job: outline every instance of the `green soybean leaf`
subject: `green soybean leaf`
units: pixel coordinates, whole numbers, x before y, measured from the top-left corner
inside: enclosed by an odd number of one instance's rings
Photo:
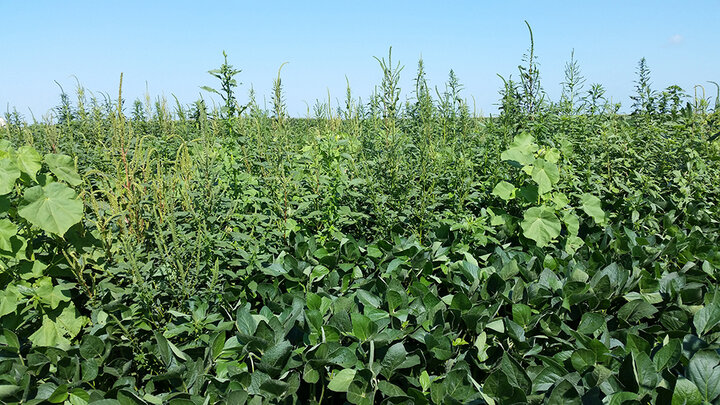
[[[352,331],[353,335],[363,342],[367,340],[371,335],[377,331],[377,325],[368,317],[364,315],[357,313],[352,313],[351,316],[352,327]]]
[[[79,350],[80,354],[83,358],[88,359],[101,356],[105,349],[105,345],[101,339],[95,336],[91,335],[85,335],[82,340]]]
[[[604,225],[606,220],[606,216],[605,212],[601,209],[601,202],[599,198],[589,193],[586,193],[581,196],[581,206],[585,213],[594,219],[596,223],[600,225]]]
[[[43,157],[45,162],[48,166],[50,170],[57,178],[66,182],[72,186],[76,186],[83,182],[76,170],[73,159],[69,156],[62,154],[47,154]]]
[[[453,296],[451,302],[450,308],[459,310],[464,311],[468,310],[472,308],[472,304],[467,295],[462,292],[459,292]]]
[[[605,318],[600,314],[589,312],[587,312],[582,315],[581,321],[578,327],[578,332],[585,334],[591,334],[593,333],[605,325]]]
[[[406,397],[405,392],[398,386],[383,380],[378,382],[378,388],[382,394],[388,397]]]
[[[644,318],[647,318],[655,314],[658,310],[654,306],[643,300],[634,300],[627,303],[620,308],[618,312],[618,317],[630,324],[634,324]]]
[[[419,378],[419,382],[423,391],[424,392],[425,392],[429,389],[431,381],[430,382],[430,377],[426,370],[423,370]]]
[[[686,378],[680,377],[676,382],[672,398],[672,405],[703,405],[703,397],[695,384]]]
[[[386,353],[382,361],[382,374],[389,379],[390,379],[396,369],[400,368],[402,364],[407,358],[408,354],[402,342],[398,342],[391,346]]]
[[[505,375],[509,384],[513,387],[519,388],[522,392],[529,393],[532,384],[530,379],[525,372],[525,370],[511,357],[506,353],[503,354],[500,364],[500,369]]]
[[[653,361],[657,370],[660,371],[671,368],[680,361],[682,353],[682,342],[678,339],[672,339],[668,341],[669,342],[654,354]]]
[[[0,400],[11,396],[15,394],[21,390],[22,389],[20,386],[7,384],[1,384],[0,387]]]
[[[370,405],[374,404],[374,397],[375,391],[370,382],[372,378],[372,373],[368,370],[361,370],[356,373],[347,390],[347,401],[356,405]]]
[[[47,400],[48,402],[53,403],[61,403],[65,401],[68,397],[68,386],[64,384],[56,388],[55,390],[50,396]]]
[[[687,368],[687,373],[686,377],[696,385],[704,401],[711,402],[720,395],[720,356],[714,351],[699,351],[691,358]]]
[[[19,215],[27,220],[31,223],[47,232],[62,236],[72,226],[81,221],[83,212],[83,205],[76,193],[66,185],[55,182],[44,186],[35,186],[26,190],[24,196],[26,204],[18,210]]]
[[[517,324],[524,327],[528,325],[532,316],[532,310],[530,306],[523,304],[519,303],[517,304],[513,304],[512,309],[512,313],[513,321]]]
[[[554,213],[554,210],[545,206],[540,207],[532,207],[525,212],[523,220],[521,224],[524,236],[535,241],[539,247],[544,247],[552,240],[560,235],[561,226],[560,222]]]
[[[251,336],[254,334],[258,326],[257,322],[255,320],[252,316],[250,312],[250,307],[248,303],[246,305],[238,307],[236,314],[236,326],[239,332],[244,335]]]
[[[695,313],[693,319],[693,323],[699,336],[701,336],[715,327],[720,321],[720,291],[715,291],[712,302],[705,306]]]
[[[71,405],[85,405],[89,403],[90,399],[90,395],[84,390],[79,388],[75,388],[69,392],[69,396],[68,400]]]
[[[571,363],[578,372],[582,373],[589,368],[595,365],[597,358],[596,354],[593,350],[587,349],[582,348],[580,349],[574,350],[571,356]]]
[[[634,356],[635,358],[637,377],[640,387],[646,390],[651,391],[655,389],[660,380],[660,376],[656,371],[654,364],[646,353],[641,352]]]
[[[573,384],[566,380],[563,380],[554,387],[546,404],[559,405],[579,405],[583,403],[577,390],[573,385]]]
[[[346,368],[334,374],[328,384],[328,388],[332,391],[339,392],[347,392],[348,388],[355,377],[356,371],[355,369],[348,369]]]

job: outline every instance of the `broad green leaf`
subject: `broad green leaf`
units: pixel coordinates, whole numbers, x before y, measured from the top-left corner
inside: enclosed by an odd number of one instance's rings
[[[492,191],[492,194],[506,201],[511,200],[515,198],[516,187],[513,185],[505,181],[500,181],[494,188]]]
[[[714,293],[712,302],[705,306],[695,313],[693,319],[693,323],[699,336],[701,336],[715,327],[720,321],[720,290],[718,290]]]
[[[584,245],[584,241],[580,238],[576,236],[568,236],[566,240],[565,246],[565,250],[568,254],[572,255],[580,248]]]
[[[524,200],[529,203],[536,204],[538,200],[539,196],[538,191],[538,187],[533,184],[527,184],[517,190],[516,195],[520,197]]]
[[[26,261],[22,261],[18,267],[18,273],[23,280],[29,280],[38,279],[42,277],[44,273],[48,266],[40,261],[36,260],[32,262]]]
[[[419,378],[419,382],[424,393],[425,392],[426,392],[430,386],[430,378],[428,373],[427,370],[423,370]]]
[[[655,367],[649,356],[643,352],[635,354],[636,370],[639,384],[641,388],[652,392],[656,387],[660,380],[660,376],[656,371]]]
[[[347,392],[348,388],[350,384],[354,378],[356,373],[356,369],[350,369],[346,368],[334,374],[328,384],[328,388],[332,391],[339,392]]]
[[[540,207],[532,207],[525,212],[523,220],[521,224],[524,236],[535,241],[539,247],[544,247],[552,240],[560,235],[561,225],[559,220],[555,215],[554,210],[545,206]]]
[[[33,346],[48,347],[69,348],[70,343],[63,335],[63,330],[54,322],[46,316],[43,316],[43,320],[40,328],[33,333],[28,339],[33,343]]]
[[[161,332],[157,331],[153,333],[156,340],[157,344],[154,349],[156,357],[163,361],[166,366],[170,365],[173,359],[170,348],[169,347],[167,338],[164,337]]]
[[[633,324],[644,318],[648,318],[657,313],[657,309],[654,306],[643,300],[635,300],[627,303],[620,308],[617,314],[618,318],[625,320],[628,324]]]
[[[672,398],[672,405],[703,405],[703,397],[695,384],[686,378],[680,377],[676,382]]]
[[[407,306],[407,297],[403,291],[394,290],[390,288],[386,293],[386,299],[388,303],[388,307],[391,313],[394,313],[397,308],[403,308]]]
[[[62,236],[72,226],[81,221],[83,212],[83,206],[82,202],[71,188],[61,183],[54,182],[44,186],[35,186],[26,190],[24,196],[26,204],[18,210],[19,215],[27,220],[31,223],[47,232]]]
[[[556,164],[548,162],[541,158],[535,160],[531,176],[538,185],[538,191],[541,195],[552,191],[552,187],[559,181],[559,172]]]
[[[573,384],[566,380],[563,380],[554,387],[548,400],[546,403],[554,405],[581,405],[582,401],[577,390],[573,385]]]
[[[0,400],[11,396],[22,390],[21,386],[6,384],[0,384]]]
[[[28,175],[32,179],[37,182],[36,175],[42,166],[42,158],[38,152],[31,146],[26,145],[19,148],[17,155],[17,165],[20,170]]]
[[[516,161],[522,165],[527,165],[533,163],[534,159],[534,154],[539,148],[537,144],[535,144],[533,136],[526,132],[523,132],[515,137],[513,142],[509,145],[509,149],[501,153],[501,159],[505,161],[506,160]]]
[[[83,182],[75,168],[75,163],[71,157],[63,154],[45,154],[44,159],[50,170],[57,178],[66,182],[72,186],[78,185]]]
[[[21,295],[17,288],[14,284],[9,284],[4,290],[0,290],[0,317],[15,312],[20,302]]]
[[[7,219],[0,219],[0,250],[12,251],[11,238],[17,234],[17,226]]]
[[[509,384],[513,387],[515,387],[526,393],[530,392],[531,382],[524,369],[511,357],[506,353],[503,354],[500,364],[500,369],[505,375]]]
[[[390,383],[387,381],[382,380],[378,382],[378,388],[382,394],[388,397],[405,397],[406,393],[401,388],[394,384]]]
[[[579,220],[577,216],[573,211],[566,211],[563,216],[563,223],[565,224],[568,234],[572,236],[577,236],[579,231]]]
[[[87,322],[89,318],[82,316],[73,303],[71,301],[70,304],[65,307],[60,315],[56,318],[56,322],[66,333],[71,339],[78,335],[82,328]]]
[[[84,390],[79,388],[75,388],[69,392],[69,396],[68,400],[71,405],[85,405],[89,403],[90,399],[90,395]]]
[[[515,390],[520,391],[520,390],[510,384],[504,372],[499,369],[495,369],[486,379],[482,388],[486,394],[498,400],[499,403],[515,403],[512,397],[514,396]]]
[[[600,314],[591,312],[587,312],[582,315],[581,321],[578,327],[578,332],[585,334],[592,334],[596,331],[601,328],[605,325],[605,318]]]
[[[0,159],[0,195],[4,195],[9,193],[13,190],[16,180],[20,177],[21,173],[15,163],[8,157]]]
[[[53,286],[51,277],[46,276],[37,280],[36,283],[35,293],[41,303],[48,306],[52,309],[56,309],[62,302],[66,302],[70,300],[69,288],[65,285],[59,285]]]
[[[594,366],[597,360],[596,353],[589,349],[581,348],[573,351],[571,358],[571,363],[578,372],[582,373],[589,368]]]
[[[146,403],[137,395],[131,391],[126,389],[122,389],[117,393],[117,397],[121,404],[122,405],[145,405]],[[172,402],[174,401],[169,401]]]
[[[313,384],[319,381],[319,372],[313,368],[310,364],[311,363],[306,363],[304,367],[303,375],[303,379],[305,382]]]
[[[581,196],[581,206],[585,213],[594,219],[596,223],[600,225],[604,225],[606,221],[606,216],[605,212],[601,209],[601,202],[599,198],[591,194],[586,193]]]
[[[504,318],[507,333],[510,338],[519,342],[525,342],[525,331],[520,325],[508,318]]]
[[[513,304],[512,309],[512,313],[513,321],[523,327],[529,324],[532,316],[532,310],[530,306],[520,303],[516,304]]]
[[[55,390],[50,396],[47,400],[48,402],[53,403],[61,403],[65,401],[68,397],[68,386],[64,384],[56,388]]]
[[[700,351],[693,356],[688,364],[686,377],[696,385],[704,401],[711,402],[720,395],[720,356],[714,351]]]
[[[267,350],[262,356],[261,361],[264,365],[275,366],[281,368],[283,367],[292,349],[292,346],[289,341],[284,340],[277,344],[276,344]]]
[[[472,304],[467,295],[462,292],[458,292],[453,296],[451,301],[450,308],[459,310],[464,311],[468,310],[472,308]]]
[[[85,335],[82,340],[79,350],[80,354],[83,358],[88,359],[101,356],[104,352],[105,348],[103,341],[99,338],[93,335]]]
[[[359,370],[347,389],[347,395],[346,395],[348,402],[357,405],[374,405],[374,398],[375,390],[370,381],[373,377],[371,372],[368,370]]]
[[[250,313],[250,307],[248,303],[246,305],[238,307],[236,314],[236,326],[239,332],[244,335],[250,336],[254,335],[257,328],[257,323]]]
[[[481,332],[475,340],[474,345],[478,351],[477,358],[481,363],[487,360],[488,356],[486,352],[488,348],[487,344],[487,336],[486,332]]]
[[[216,360],[222,353],[226,342],[226,335],[224,331],[220,331],[213,336],[211,340],[211,354],[212,358]]]
[[[486,326],[488,328],[499,333],[504,333],[505,331],[504,323],[502,317],[501,319],[497,319],[487,323]]]
[[[9,330],[5,329],[2,334],[2,338],[0,338],[0,342],[1,342],[9,348],[20,349],[20,343],[18,338],[16,334]]]
[[[268,379],[261,384],[259,388],[261,392],[269,393],[271,398],[275,397],[279,397],[283,395],[287,391],[288,387],[288,383],[280,380]],[[191,404],[195,405],[195,403],[189,400],[187,405]],[[174,405],[172,400],[168,405]]]
[[[617,392],[610,395],[607,403],[610,405],[621,405],[627,403],[627,401],[636,401],[638,398],[638,394],[634,392],[623,391]]]
[[[657,370],[660,371],[671,368],[680,361],[682,354],[682,342],[678,339],[670,339],[667,344],[656,352],[653,358],[653,362]]]
[[[402,342],[399,342],[394,344],[389,348],[384,357],[382,361],[382,374],[389,379],[390,379],[396,369],[398,369],[405,360],[407,358],[408,354]]]
[[[353,335],[357,338],[363,342],[370,338],[373,333],[377,330],[377,325],[368,317],[364,315],[357,313],[352,313],[351,315],[352,329]]]
[[[544,156],[545,160],[552,163],[556,163],[559,161],[560,155],[560,151],[557,149],[553,147],[548,150],[547,151]]]
[[[564,208],[569,204],[569,200],[565,193],[559,192],[555,192],[552,196],[552,200],[555,205],[555,208],[559,210]]]

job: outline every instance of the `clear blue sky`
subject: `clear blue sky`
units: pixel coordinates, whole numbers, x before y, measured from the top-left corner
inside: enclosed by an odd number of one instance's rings
[[[60,101],[56,80],[72,95],[76,86],[74,75],[88,91],[116,96],[120,72],[124,72],[124,94],[128,99],[143,98],[147,88],[152,98],[175,95],[185,105],[199,98],[201,85],[217,85],[207,71],[221,65],[223,49],[229,54],[229,62],[241,69],[238,99],[243,102],[252,83],[260,101],[269,100],[272,82],[282,62],[290,62],[282,70],[288,108],[292,115],[303,116],[316,99],[327,99],[328,90],[334,103],[344,98],[346,75],[355,94],[366,99],[382,76],[374,56],[383,57],[392,45],[394,59],[405,65],[401,82],[404,99],[409,96],[418,58],[423,55],[431,85],[442,88],[451,67],[465,86],[464,96],[484,114],[495,113],[501,81],[495,74],[517,77],[517,67],[530,44],[524,19],[533,27],[543,86],[552,99],[559,98],[563,68],[573,49],[588,83],[602,83],[613,100],[629,106],[638,59],[646,56],[655,90],[676,83],[692,94],[694,85],[701,84],[713,95],[715,90],[707,81],[720,81],[720,0],[694,1],[604,1],[600,2],[520,1],[507,2],[459,1],[270,1],[266,2],[192,1],[0,1],[0,111],[15,107],[30,120],[29,108],[39,119]]]

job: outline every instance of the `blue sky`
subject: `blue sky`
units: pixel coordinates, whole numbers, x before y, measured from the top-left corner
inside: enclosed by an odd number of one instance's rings
[[[677,83],[691,94],[695,85],[704,85],[709,94],[715,91],[709,80],[720,82],[720,1],[610,1],[596,2],[524,1],[502,2],[462,1],[299,1],[237,2],[160,1],[0,1],[0,111],[15,108],[30,120],[29,108],[38,120],[59,102],[58,81],[72,96],[78,80],[89,91],[116,96],[120,72],[124,72],[123,94],[129,99],[144,98],[147,89],[152,99],[174,95],[185,105],[200,97],[200,86],[217,84],[207,71],[221,65],[223,49],[229,54],[229,62],[240,69],[238,99],[245,102],[251,83],[261,104],[266,97],[269,105],[272,82],[282,62],[290,62],[281,71],[290,114],[303,117],[317,99],[327,100],[328,91],[334,104],[344,99],[346,76],[354,93],[365,100],[382,76],[374,56],[383,57],[392,45],[394,58],[405,66],[401,76],[402,99],[409,98],[419,56],[424,59],[430,84],[443,89],[449,70],[453,68],[465,88],[463,94],[482,114],[495,113],[501,81],[496,74],[517,76],[517,67],[530,44],[524,19],[532,25],[543,86],[552,100],[559,97],[564,65],[573,49],[587,83],[602,83],[613,100],[629,106],[638,60],[646,56],[655,90]]]

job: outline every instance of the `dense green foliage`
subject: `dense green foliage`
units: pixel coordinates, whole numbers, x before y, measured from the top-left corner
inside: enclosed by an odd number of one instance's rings
[[[720,296],[716,287],[720,273],[720,146],[709,139],[718,129],[718,109],[703,99],[663,110],[646,99],[636,100],[642,113],[624,117],[604,101],[602,87],[594,84],[583,98],[576,62],[569,65],[573,86],[556,106],[545,99],[531,52],[521,87],[505,80],[499,118],[475,118],[459,94],[462,87],[452,72],[445,91],[432,96],[420,63],[411,99],[399,102],[399,66],[379,58],[384,77],[378,93],[365,105],[349,96],[340,110],[318,102],[314,118],[290,119],[284,115],[279,74],[273,113],[260,109],[252,98],[245,108],[233,99],[234,68],[210,72],[223,80],[224,110],[208,114],[204,101],[170,112],[164,101],[137,103],[126,113],[118,101],[87,99],[81,87],[75,104],[65,94],[57,111],[60,122],[27,124],[11,113],[0,135],[0,402],[11,403],[127,404],[396,403],[702,404],[720,402]],[[645,76],[638,89],[643,98],[652,94]]]

